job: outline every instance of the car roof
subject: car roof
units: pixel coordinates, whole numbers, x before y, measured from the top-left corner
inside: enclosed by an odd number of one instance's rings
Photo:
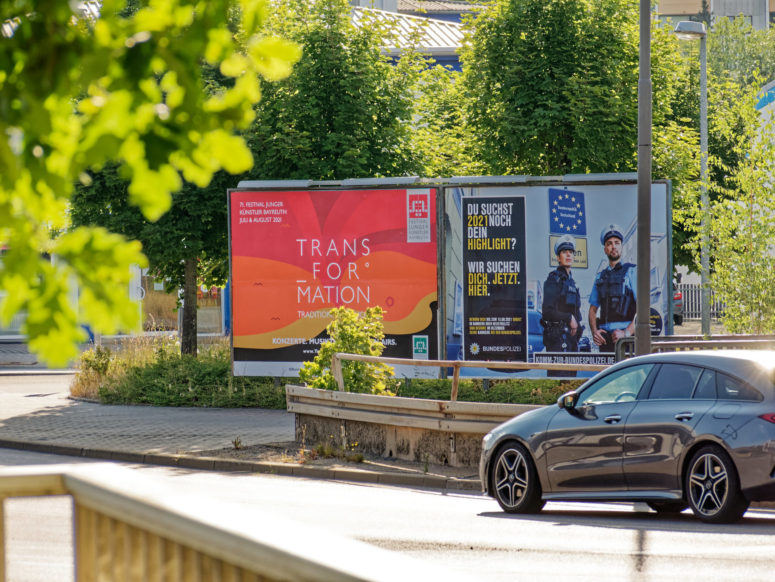
[[[775,350],[741,350],[700,350],[657,353],[631,358],[619,363],[624,365],[638,363],[676,363],[691,364],[719,370],[764,387],[768,387],[768,392],[772,391],[775,366]]]
[[[720,367],[731,366],[736,366],[740,364],[753,364],[765,369],[775,370],[775,350],[741,350],[698,350],[658,353],[641,356],[627,360],[631,362],[635,360],[642,361],[648,361],[694,363],[698,365],[712,365]]]

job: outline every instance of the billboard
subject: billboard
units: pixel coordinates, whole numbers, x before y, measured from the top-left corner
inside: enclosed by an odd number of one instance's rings
[[[591,178],[587,181],[543,180],[494,184],[447,186],[444,190],[445,220],[450,227],[445,243],[445,287],[463,295],[446,304],[446,357],[450,359],[607,365],[615,362],[611,342],[602,340],[632,334],[636,292],[637,252],[636,229],[637,207],[637,183],[633,180]],[[670,331],[671,224],[669,184],[657,182],[652,185],[650,321],[653,335],[662,335]],[[546,371],[536,370],[513,372],[462,368],[461,375],[472,377],[496,377],[500,376],[547,377]],[[612,231],[612,224],[620,242],[617,250],[607,250],[601,239],[601,230]],[[560,265],[555,247],[559,241],[572,248],[570,264]],[[551,376],[576,376],[575,372],[553,372]]]
[[[464,343],[468,348],[468,360],[492,359],[492,355],[498,354],[498,359],[526,362],[528,353],[527,334],[527,288],[523,269],[526,257],[525,218],[525,197],[471,197],[463,197],[463,216],[465,228],[463,232],[464,330]]]
[[[438,307],[437,188],[393,188],[276,190],[248,188],[229,190],[229,212],[232,309],[233,373],[239,375],[296,376],[303,362],[312,360],[326,337],[330,308],[345,306],[361,311],[375,305],[384,309],[385,356],[432,360],[438,357],[437,311]],[[395,369],[397,373],[437,377],[438,371],[432,368]]]

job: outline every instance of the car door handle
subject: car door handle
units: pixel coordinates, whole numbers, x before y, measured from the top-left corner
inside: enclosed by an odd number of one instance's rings
[[[691,412],[684,412],[675,415],[675,419],[681,421],[687,421],[692,419],[695,413]]]
[[[607,423],[612,424],[618,423],[621,419],[621,415],[615,414],[614,414],[606,417],[605,417],[604,421]]]

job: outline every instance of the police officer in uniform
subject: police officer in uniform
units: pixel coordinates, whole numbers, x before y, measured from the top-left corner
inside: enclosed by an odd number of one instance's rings
[[[578,352],[578,341],[584,326],[580,326],[581,316],[580,308],[581,304],[580,293],[571,273],[571,269],[575,256],[575,239],[569,235],[564,235],[555,242],[554,251],[558,260],[559,266],[548,275],[543,288],[542,321],[544,328],[543,337],[546,351],[553,352]],[[575,372],[566,375],[575,376]]]
[[[623,236],[620,227],[615,224],[609,224],[601,230],[600,240],[609,262],[609,266],[597,274],[590,296],[589,323],[594,343],[599,346],[600,352],[613,352],[618,338],[632,336],[634,332],[636,308],[636,270],[634,264],[621,262]]]

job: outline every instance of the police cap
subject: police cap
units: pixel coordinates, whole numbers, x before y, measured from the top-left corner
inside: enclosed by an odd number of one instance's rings
[[[620,238],[618,240],[623,241],[621,229],[617,224],[612,223],[605,226],[602,230],[600,236],[600,242],[604,245],[607,240],[612,237]]]
[[[575,252],[575,240],[573,236],[565,234],[559,237],[554,246],[555,255],[559,256],[560,253],[565,250],[570,250]]]

